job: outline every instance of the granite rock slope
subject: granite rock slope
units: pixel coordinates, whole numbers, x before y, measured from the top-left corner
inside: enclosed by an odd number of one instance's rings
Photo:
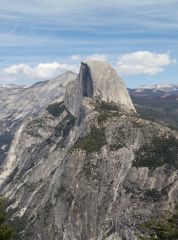
[[[16,133],[7,156],[4,162],[0,176],[1,180],[1,194],[8,199],[7,208],[14,224],[20,226],[18,239],[35,240],[118,240],[140,240],[148,234],[141,225],[152,217],[160,218],[165,211],[174,211],[178,195],[178,133],[162,125],[140,118],[131,105],[127,105],[117,99],[113,95],[111,99],[104,98],[111,93],[106,93],[104,87],[100,94],[96,92],[98,88],[93,86],[99,74],[91,66],[89,80],[85,80],[86,75],[81,72],[79,78],[74,82],[69,82],[64,101],[51,104],[39,115],[26,118]],[[98,63],[102,65],[105,70],[105,63]],[[93,88],[88,81],[92,80]],[[76,90],[79,94],[76,101]],[[76,108],[74,102],[78,104]]]
[[[63,100],[68,82],[73,81],[77,78],[77,74],[70,72],[66,72],[66,73],[54,79],[47,81],[40,82],[29,87],[22,87],[13,85],[11,86],[0,86],[0,165],[4,159],[8,152],[10,144],[13,138],[16,131],[20,126],[25,118],[28,116],[36,115],[43,111],[48,105],[54,101],[61,101]]]

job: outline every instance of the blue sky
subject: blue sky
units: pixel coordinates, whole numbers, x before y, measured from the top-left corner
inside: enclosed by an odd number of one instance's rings
[[[67,0],[63,1],[59,0],[0,0],[0,83],[5,84],[12,83],[29,85],[37,81],[54,77],[67,70],[78,71],[80,60],[95,59],[107,60],[113,65],[125,81],[128,87],[136,87],[143,84],[164,83],[178,83],[178,0],[123,0],[100,0],[96,1],[92,0]]]

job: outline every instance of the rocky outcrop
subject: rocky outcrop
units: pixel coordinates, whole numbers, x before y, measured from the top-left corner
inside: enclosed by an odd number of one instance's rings
[[[54,79],[37,83],[29,87],[10,87],[12,88],[4,87],[0,87],[0,121],[3,121],[4,119],[13,121],[18,120],[23,118],[29,114],[36,114],[44,110],[44,108],[55,100],[61,101],[63,100],[68,82],[76,80],[77,75],[71,72],[67,72],[62,75]]]
[[[122,80],[118,75],[116,71],[112,68],[112,66],[105,62],[97,61],[89,61],[88,60],[87,65],[90,71],[91,77],[92,78],[93,92],[92,96],[98,98],[102,99],[104,101],[119,103],[124,105],[128,108],[134,110],[134,107],[131,100],[127,90]]]
[[[66,72],[66,73],[56,78],[49,81],[45,81],[35,84],[30,87],[24,87],[14,86],[8,87],[4,86],[0,86],[0,165],[6,156],[7,156],[11,141],[13,138],[17,129],[19,128],[23,121],[27,116],[31,116],[39,114],[51,103],[55,101],[63,101],[66,90],[66,85],[71,81],[75,81],[78,75],[71,72]]]
[[[125,108],[135,111],[135,109],[132,103],[131,99],[125,86],[122,80],[118,75],[116,71],[112,67],[112,66],[107,63],[103,61],[96,61],[92,60],[94,61],[89,61],[85,63],[81,63],[80,72],[75,86],[71,93],[71,84],[69,84],[69,90],[67,90],[67,94],[66,99],[67,99],[66,104],[70,110],[76,115],[78,114],[81,105],[82,99],[86,97],[103,100],[103,101],[114,102],[125,106]],[[73,98],[70,98],[72,94]]]

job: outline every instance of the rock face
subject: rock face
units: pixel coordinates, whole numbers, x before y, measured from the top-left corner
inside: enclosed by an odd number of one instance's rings
[[[113,70],[112,66],[105,62],[99,61],[88,61],[84,68],[86,72],[88,66],[88,70],[90,73],[92,81],[91,88],[89,85],[89,91],[86,90],[86,86],[85,82],[83,87],[84,93],[84,97],[86,94],[86,97],[88,92],[90,98],[91,96],[100,98],[104,101],[106,101],[118,103],[125,105],[126,107],[130,109],[134,109],[134,107],[131,100],[127,90],[122,80],[118,75],[114,69]],[[86,79],[85,76],[82,78]]]
[[[36,115],[43,111],[48,105],[54,101],[62,101],[64,97],[66,89],[66,85],[71,81],[75,81],[78,75],[71,72],[66,72],[66,73],[56,78],[49,81],[43,81],[26,88],[17,86],[10,86],[6,87],[4,86],[0,86],[0,165],[4,158],[6,156],[12,139],[15,133],[18,128],[22,123],[23,119],[28,116]]]
[[[178,137],[177,132],[156,123],[142,119],[133,111],[132,104],[127,106],[124,102],[131,102],[126,98],[122,103],[115,94],[111,95],[111,89],[106,90],[104,82],[100,82],[101,70],[106,68],[107,64],[96,63],[102,68],[95,72],[95,62],[81,65],[80,75],[76,82],[72,81],[68,85],[64,101],[51,104],[37,116],[32,116],[25,119],[16,133],[4,162],[0,176],[1,180],[1,194],[8,199],[7,208],[15,225],[20,225],[18,239],[33,240],[126,240],[141,240],[140,236],[144,236],[144,230],[141,226],[144,222],[153,217],[161,217],[164,211],[173,211],[178,197]],[[76,90],[80,96],[76,98]],[[102,86],[101,92],[98,87]],[[78,111],[79,114],[72,115]]]
[[[7,118],[13,118],[13,120],[17,120],[24,117],[29,114],[38,113],[55,100],[62,101],[64,97],[66,89],[66,85],[71,81],[75,81],[77,75],[71,72],[67,72],[59,77],[49,81],[40,82],[35,84],[30,87],[25,88],[23,87],[14,87],[8,88],[4,87],[0,87],[0,120]]]
[[[135,109],[133,105],[127,90],[122,80],[118,75],[116,71],[112,67],[112,66],[107,63],[103,61],[95,61],[93,60],[86,63],[81,63],[80,71],[78,79],[75,87],[73,91],[74,98],[70,99],[70,102],[68,98],[66,102],[69,109],[76,115],[79,111],[81,104],[82,98],[86,97],[103,100],[104,101],[113,102],[124,105],[128,109],[135,111]],[[69,93],[71,97],[71,89],[70,88]]]

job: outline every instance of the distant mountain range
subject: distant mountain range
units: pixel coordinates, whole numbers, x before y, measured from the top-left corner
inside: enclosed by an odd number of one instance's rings
[[[178,84],[156,84],[152,85],[143,85],[139,88],[142,89],[149,89],[154,90],[169,91],[174,91],[178,90]]]
[[[144,85],[139,88],[135,89],[129,89],[129,92],[131,96],[133,102],[138,113],[145,118],[159,122],[167,125],[170,127],[178,129],[178,85],[174,84],[156,84],[154,85]]]

